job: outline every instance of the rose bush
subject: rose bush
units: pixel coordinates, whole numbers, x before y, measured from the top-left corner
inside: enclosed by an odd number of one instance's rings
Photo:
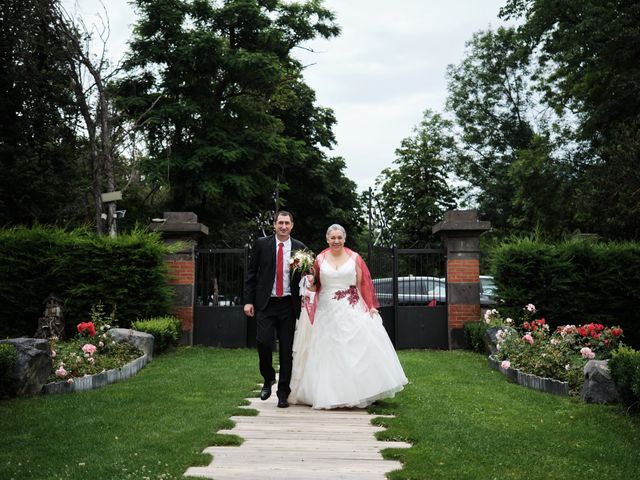
[[[572,391],[579,389],[584,379],[583,368],[589,359],[608,359],[624,333],[620,327],[606,327],[601,324],[592,323],[578,326],[570,325],[561,326],[551,331],[544,318],[535,318],[536,310],[535,305],[529,304],[522,309],[522,318],[517,323],[510,319],[503,319],[497,310],[486,311],[485,322],[489,325],[498,327],[495,358],[504,366],[506,361],[510,367],[539,376],[568,382]]]
[[[102,304],[98,303],[91,311],[91,320],[87,322],[82,322],[77,325],[78,334],[75,338],[62,342],[55,337],[50,340],[53,362],[52,372],[49,377],[50,382],[64,380],[72,382],[74,377],[97,374],[109,369],[118,368],[142,355],[140,351],[128,342],[115,343],[107,333],[116,323],[114,311],[110,316],[105,315]]]

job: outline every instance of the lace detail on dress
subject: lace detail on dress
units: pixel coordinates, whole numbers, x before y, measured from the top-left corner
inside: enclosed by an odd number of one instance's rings
[[[360,299],[358,291],[355,285],[351,285],[348,289],[340,290],[335,291],[333,299],[340,300],[347,297],[349,304],[353,307],[358,304],[359,299]]]

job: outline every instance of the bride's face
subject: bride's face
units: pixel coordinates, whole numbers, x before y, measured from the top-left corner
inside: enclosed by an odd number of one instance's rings
[[[329,246],[333,252],[341,252],[344,246],[345,240],[343,233],[339,230],[331,230],[327,236],[327,242]]]

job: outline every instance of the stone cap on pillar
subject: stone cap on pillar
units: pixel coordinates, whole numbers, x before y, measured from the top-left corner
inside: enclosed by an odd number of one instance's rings
[[[154,231],[160,231],[163,237],[172,238],[180,237],[183,238],[190,238],[197,241],[204,236],[208,236],[209,232],[208,227],[198,221],[197,215],[192,212],[163,212],[163,219],[153,219],[149,227]]]
[[[488,230],[492,227],[490,221],[478,221],[478,210],[453,210],[445,212],[443,221],[438,223],[432,227],[432,233],[454,234],[458,232],[466,235],[475,233],[479,234]]]

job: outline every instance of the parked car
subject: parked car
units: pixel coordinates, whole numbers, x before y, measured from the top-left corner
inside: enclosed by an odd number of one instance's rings
[[[398,277],[398,305],[426,305],[435,300],[437,304],[446,304],[446,279],[444,278],[429,276],[407,276],[403,277]],[[481,306],[486,307],[494,305],[496,301],[495,295],[496,291],[496,286],[491,276],[480,276],[480,302]],[[391,278],[372,279],[381,306],[389,305],[393,305],[393,291]]]
[[[492,276],[480,275],[480,302],[481,306],[486,307],[492,306],[497,303],[496,293],[497,291],[497,287]]]
[[[446,284],[443,278],[429,276],[408,276],[404,277],[398,277],[398,305],[426,305],[434,300],[439,304],[446,303]],[[373,279],[374,287],[381,305],[382,306],[393,304],[393,291],[392,278]]]

